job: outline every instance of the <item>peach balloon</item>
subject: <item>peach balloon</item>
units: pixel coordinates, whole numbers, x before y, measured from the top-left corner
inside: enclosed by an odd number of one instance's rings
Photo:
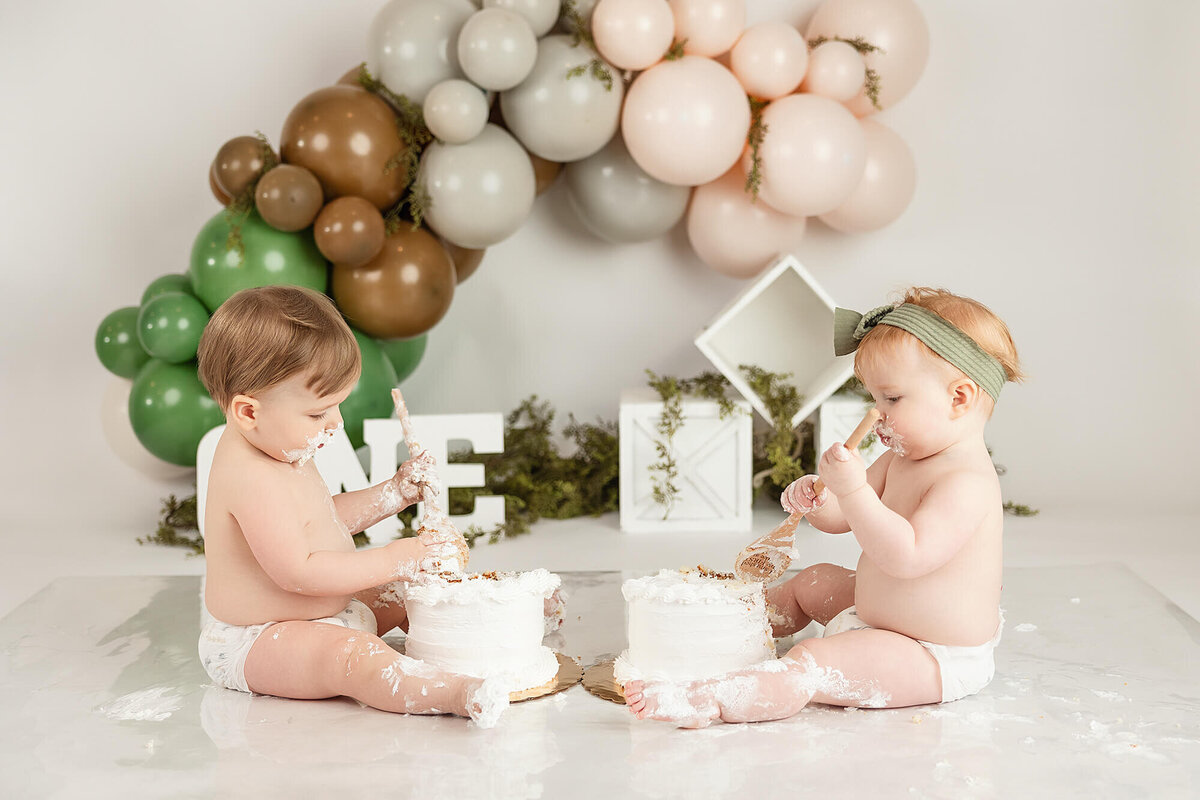
[[[800,90],[842,102],[851,100],[863,90],[866,74],[866,68],[862,57],[852,45],[841,41],[829,40],[814,48],[810,56],[808,69]]]
[[[811,40],[819,36],[851,39],[861,36],[869,43],[882,49],[863,56],[867,68],[875,69],[880,78],[879,102],[882,109],[889,108],[905,96],[917,82],[928,60],[929,48],[929,33],[925,19],[914,0],[826,0],[816,11],[807,29],[806,38]],[[846,106],[858,117],[879,111],[864,93],[859,92]]]
[[[695,186],[715,180],[737,162],[744,148],[750,124],[750,109],[744,90],[730,71],[710,59],[693,56],[685,56],[677,60],[665,61],[638,75],[628,90],[622,115],[622,131],[628,150],[638,165],[652,177],[669,184]]]
[[[783,22],[764,22],[746,29],[732,50],[730,60],[732,71],[749,94],[758,98],[772,100],[790,93],[798,86],[805,75],[809,60],[807,43],[795,28]]]
[[[675,21],[674,40],[684,42],[684,53],[701,56],[717,56],[730,50],[741,34],[745,24],[746,0],[669,0],[669,6]]]
[[[645,0],[600,0],[595,7],[591,21],[592,35],[601,56],[620,70],[643,70],[659,62],[671,45],[674,32],[674,21],[669,6],[660,0],[649,2]]]
[[[820,216],[821,221],[838,231],[856,233],[878,230],[896,220],[909,205],[914,193],[916,181],[915,163],[911,150],[899,135],[879,122],[869,119],[860,120],[865,135],[867,157],[863,178],[848,199],[836,209]]]
[[[794,253],[806,230],[806,218],[784,215],[762,202],[754,202],[745,189],[745,176],[740,168],[735,167],[717,180],[695,188],[687,215],[687,234],[693,248],[702,261],[717,272],[736,278],[749,278],[755,276],[779,253]]]
[[[862,177],[866,159],[865,136],[859,121],[842,105],[825,97],[796,93],[773,101],[763,112],[762,120],[768,129],[760,149],[762,181],[759,197],[780,212],[795,216],[811,216],[831,211],[846,201]],[[751,166],[751,154],[748,149],[743,158],[743,168],[749,173]]]

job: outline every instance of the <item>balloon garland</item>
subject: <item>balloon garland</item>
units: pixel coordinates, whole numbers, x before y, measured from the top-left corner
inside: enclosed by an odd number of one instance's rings
[[[363,355],[363,377],[342,410],[353,442],[365,416],[386,412],[387,389],[413,373],[424,351],[427,333],[445,316],[458,286],[478,269],[486,250],[519,230],[539,196],[564,172],[567,200],[591,234],[610,242],[637,242],[661,236],[686,217],[687,236],[700,261],[727,276],[751,278],[778,252],[795,250],[811,216],[844,233],[877,230],[901,216],[916,187],[913,155],[899,135],[868,115],[896,104],[917,83],[928,56],[928,27],[914,0],[824,0],[804,32],[779,21],[745,27],[745,0],[481,0],[388,0],[369,25],[365,63],[302,98],[284,119],[277,152],[263,134],[235,137],[219,147],[208,173],[209,190],[225,208],[199,230],[187,274],[161,276],[147,287],[139,304],[106,315],[94,338],[97,356],[109,372],[133,380],[127,411],[137,440],[160,461],[193,466],[198,440],[221,416],[196,377],[195,350],[209,314],[240,288],[291,283],[329,293],[354,330]]]

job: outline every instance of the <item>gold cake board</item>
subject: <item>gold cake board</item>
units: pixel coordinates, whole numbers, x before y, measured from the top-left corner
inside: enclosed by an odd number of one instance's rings
[[[616,681],[614,673],[615,660],[609,660],[592,665],[584,670],[582,676],[582,682],[585,689],[590,693],[602,699],[621,704],[625,704],[625,698],[620,684]]]
[[[556,675],[549,681],[541,686],[510,693],[510,702],[518,702],[552,694],[562,691],[580,682],[584,674],[582,667],[572,658],[556,652],[555,655],[559,664],[559,669]]]

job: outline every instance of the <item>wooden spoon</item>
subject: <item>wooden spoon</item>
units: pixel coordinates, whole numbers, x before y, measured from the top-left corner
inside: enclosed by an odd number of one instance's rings
[[[795,512],[774,529],[742,550],[735,561],[735,572],[741,580],[769,583],[781,577],[790,564],[795,531],[806,512]],[[871,408],[846,440],[845,445],[851,452],[855,451],[880,417],[878,410]],[[818,496],[825,488],[824,483],[818,478],[813,487]]]

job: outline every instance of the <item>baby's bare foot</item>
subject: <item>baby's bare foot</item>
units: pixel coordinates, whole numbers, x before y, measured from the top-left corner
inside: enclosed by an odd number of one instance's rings
[[[653,682],[648,684],[634,680],[625,684],[624,691],[627,704],[638,719],[650,718],[673,723],[680,727],[691,728],[705,728],[720,716],[720,710],[708,682],[695,682],[681,685]]]
[[[544,636],[556,631],[562,626],[565,616],[565,607],[566,597],[564,592],[560,589],[555,589],[551,596],[544,600]]]

